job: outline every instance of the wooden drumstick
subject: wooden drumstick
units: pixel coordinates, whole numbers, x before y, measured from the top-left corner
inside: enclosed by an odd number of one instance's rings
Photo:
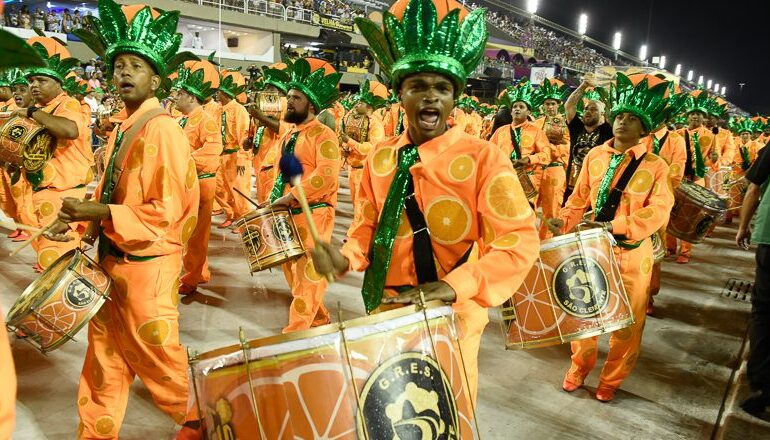
[[[552,224],[545,218],[541,212],[539,212],[535,211],[535,212],[537,216],[546,226],[551,232],[552,233],[556,235],[561,235],[561,229]]]
[[[235,187],[231,188],[238,193],[241,196],[252,204],[258,209],[260,208],[260,205],[245,194],[239,190]]]
[[[312,217],[312,213],[301,185],[302,169],[302,165],[293,153],[284,152],[280,160],[279,164],[282,175],[289,181],[291,185],[297,189],[299,203],[306,218],[311,236],[315,242],[321,242],[316,226]],[[334,273],[326,273],[325,276],[330,283],[334,282]]]
[[[15,256],[19,252],[25,248],[38,238],[44,233],[54,226],[58,222],[58,218],[44,228],[34,233],[30,238],[25,241],[18,247],[9,254],[9,256]]]
[[[27,231],[33,232],[34,233],[40,231],[40,229],[36,227],[31,226],[19,223],[11,223],[3,221],[0,221],[0,227],[7,229],[12,231],[17,229]]]

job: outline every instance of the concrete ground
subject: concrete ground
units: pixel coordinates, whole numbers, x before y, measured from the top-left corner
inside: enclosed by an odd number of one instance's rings
[[[587,387],[569,395],[561,390],[561,381],[570,361],[568,345],[524,351],[504,351],[499,316],[495,309],[481,344],[478,416],[482,439],[709,439],[720,425],[719,435],[725,438],[770,438],[770,425],[736,411],[736,404],[747,392],[739,387],[742,375],[733,373],[739,367],[749,312],[749,303],[719,296],[728,278],[753,279],[753,253],[738,251],[732,243],[734,227],[718,227],[713,238],[695,247],[693,262],[683,267],[668,260],[663,265],[662,293],[657,297],[655,316],[647,320],[641,356],[636,367],[613,402],[604,405],[593,398],[600,367],[587,379]],[[182,341],[200,352],[237,343],[239,325],[243,326],[249,339],[277,334],[287,321],[287,312],[291,297],[280,270],[250,275],[236,235],[213,226],[210,250],[213,279],[180,304]],[[11,340],[18,373],[17,440],[73,439],[78,422],[76,407],[78,379],[86,345],[86,331],[75,341],[44,357],[22,340]],[[134,385],[120,438],[128,440],[173,439],[174,423],[155,408],[147,390],[137,381]],[[14,245],[7,239],[0,239],[0,307],[6,312],[23,289],[37,276],[31,270],[35,258],[29,248],[13,258],[7,256]],[[362,275],[349,275],[329,288],[325,301],[334,316],[339,302],[345,320],[362,315],[363,306],[359,292]],[[350,221],[349,195],[343,194],[334,238],[340,241]],[[601,362],[606,349],[606,336],[602,338]]]

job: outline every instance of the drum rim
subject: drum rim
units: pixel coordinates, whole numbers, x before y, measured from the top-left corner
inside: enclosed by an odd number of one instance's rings
[[[725,211],[727,207],[722,205],[725,201],[717,194],[706,187],[693,182],[688,182],[684,181],[676,188],[675,193],[679,191],[683,192],[685,195],[694,193],[695,192],[706,192],[713,196],[714,198],[702,200],[705,202],[703,207],[712,211],[721,212]],[[698,187],[698,190],[691,190],[692,187]]]
[[[588,239],[605,237],[608,238],[608,232],[601,228],[593,228],[566,234],[565,234],[541,241],[540,248],[540,252],[549,251],[557,247],[577,240],[579,236]]]
[[[263,337],[247,341],[247,349],[252,349],[321,336],[336,333],[348,328],[369,325],[374,325],[381,322],[402,317],[414,313],[422,311],[421,307],[415,303],[407,306],[355,318],[343,322],[344,326],[339,323],[332,323],[305,330]],[[195,357],[195,361],[201,361],[240,351],[245,348],[240,344],[233,345],[210,350],[199,354]],[[439,299],[425,303],[425,310],[450,306]]]
[[[266,213],[284,212],[291,216],[292,215],[290,210],[288,207],[281,205],[276,206],[268,205],[268,206],[261,208],[253,210],[245,214],[235,221],[236,223],[241,222],[246,222],[255,218],[261,217]]]
[[[513,343],[506,341],[505,344],[506,349],[521,349],[540,348],[548,346],[561,345],[579,340],[614,332],[634,324],[635,320],[632,313],[628,317],[603,327],[591,329],[590,331],[579,332],[575,332],[561,338],[558,336],[542,339],[531,342],[527,342]]]

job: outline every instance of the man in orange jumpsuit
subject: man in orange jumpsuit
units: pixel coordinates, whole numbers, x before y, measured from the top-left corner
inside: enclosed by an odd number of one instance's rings
[[[538,242],[534,216],[507,156],[497,146],[469,135],[458,126],[447,130],[446,123],[456,99],[464,89],[468,74],[474,71],[487,38],[482,9],[469,14],[457,2],[449,1],[447,9],[460,9],[462,19],[477,23],[471,33],[483,36],[480,41],[458,41],[450,54],[404,54],[420,62],[403,63],[395,56],[395,66],[382,66],[391,72],[393,86],[397,89],[409,124],[406,132],[377,146],[367,159],[359,193],[361,208],[342,251],[325,242],[313,253],[318,272],[342,274],[350,270],[365,271],[363,294],[368,313],[379,310],[382,304],[418,303],[423,292],[426,300],[442,300],[452,303],[460,324],[458,330],[471,396],[475,402],[478,377],[478,353],[481,336],[488,321],[487,308],[502,304],[523,280],[538,254]],[[410,195],[409,180],[413,185],[417,210],[423,213],[427,228],[413,231],[403,207]],[[399,0],[389,10],[400,20],[414,19],[417,1]],[[443,43],[441,34],[410,35],[420,41],[434,40],[438,48]],[[464,255],[474,246],[478,246],[482,257],[474,261],[465,261]],[[418,246],[432,254],[416,260],[414,252]],[[359,28],[368,29],[377,25],[358,19]],[[430,18],[434,3],[422,2]],[[441,10],[437,15],[439,20],[449,11]],[[389,244],[373,247],[374,241]],[[379,55],[378,60],[394,59]],[[427,24],[419,29],[434,29]]]
[[[48,66],[43,68],[29,68],[26,73],[30,91],[37,105],[15,111],[14,115],[31,118],[46,128],[57,140],[53,156],[40,171],[33,172],[26,170],[24,174],[33,189],[32,200],[36,219],[33,226],[44,228],[54,221],[65,197],[84,198],[87,186],[94,179],[91,167],[94,162],[91,147],[91,134],[83,116],[80,104],[76,99],[69,97],[62,87],[67,73],[79,61],[69,57],[69,52],[62,44],[52,38],[34,37],[27,41],[47,60]],[[41,235],[33,245],[37,253],[37,263],[34,268],[39,272],[48,267],[62,255],[76,246],[80,235],[73,229],[69,233],[73,240],[65,243],[53,241]]]
[[[100,227],[98,251],[100,265],[114,282],[111,298],[89,323],[89,341],[80,381],[78,408],[81,422],[78,439],[117,439],[127,406],[131,383],[137,375],[150,392],[156,405],[180,425],[186,421],[188,395],[187,356],[179,340],[177,294],[183,247],[195,229],[199,190],[196,168],[187,139],[181,127],[161,106],[155,95],[169,69],[177,69],[171,61],[177,52],[181,36],[176,33],[178,11],[160,13],[142,5],[120,6],[109,0],[100,0],[100,25],[94,29],[115,29],[119,23],[129,23],[126,32],[94,35],[87,41],[106,42],[106,59],[125,108],[111,119],[118,125],[108,139],[106,171],[96,190],[97,202],[67,198],[58,217],[60,221],[48,236],[66,240],[60,233],[68,229],[67,223],[78,221],[97,221]],[[150,20],[152,32],[141,29]],[[190,421],[189,428],[197,428],[199,423]],[[113,3],[106,8],[103,2]]]
[[[329,65],[317,65],[313,71],[305,59],[299,59],[292,65],[291,80],[288,85],[287,106],[284,122],[292,125],[283,130],[279,143],[282,154],[294,154],[303,166],[301,185],[312,211],[312,217],[321,239],[329,241],[333,231],[340,170],[342,163],[337,134],[314,116],[331,105],[338,96],[337,85],[341,76]],[[289,312],[289,324],[283,329],[283,333],[307,329],[313,326],[322,325],[330,321],[328,312],[323,303],[323,298],[329,281],[315,271],[308,253],[304,256],[283,264],[282,268],[293,297]],[[273,205],[297,206],[298,189],[290,187],[279,169],[280,155],[274,163],[275,180],[269,199]],[[309,232],[306,218],[301,212],[294,210],[294,220],[305,248],[310,252],[315,244]]]
[[[538,101],[542,102],[544,116],[534,121],[534,125],[545,133],[550,143],[549,148],[551,155],[549,163],[541,165],[543,175],[538,200],[538,204],[545,220],[557,217],[562,205],[566,188],[566,167],[569,159],[570,137],[565,121],[564,116],[559,113],[559,108],[567,93],[567,87],[556,79],[545,79],[536,92],[539,96]],[[539,233],[541,240],[552,236],[545,222],[541,222]]]
[[[539,190],[542,176],[542,166],[551,163],[550,143],[544,131],[528,120],[532,110],[540,105],[538,99],[527,80],[523,80],[515,87],[509,87],[508,92],[503,95],[504,105],[511,109],[513,123],[498,128],[489,141],[499,146],[505,155],[509,157],[515,168],[521,168],[528,175],[534,186],[535,190]]]
[[[357,193],[362,178],[364,163],[368,155],[375,146],[384,139],[384,129],[381,122],[372,112],[383,107],[388,94],[387,89],[381,82],[369,82],[368,80],[361,84],[355,107],[346,117],[343,127],[343,132],[340,136],[340,141],[346,156],[348,167],[349,184],[354,212],[354,218],[359,206],[356,202]]]
[[[655,106],[663,98],[668,83],[648,88],[646,80],[634,86],[622,73],[618,73],[615,105],[612,110],[614,138],[588,152],[573,192],[560,213],[564,231],[572,231],[580,222],[589,227],[603,227],[613,234],[618,242],[613,249],[635,320],[631,326],[614,332],[610,335],[609,352],[601,374],[595,398],[603,402],[611,401],[622,382],[631,372],[638,358],[645,319],[648,291],[653,262],[650,236],[666,224],[674,199],[668,183],[669,165],[655,154],[647,154],[645,135],[667,118],[668,112]],[[572,364],[563,381],[563,389],[569,393],[579,388],[596,363],[598,352],[598,337],[572,342]],[[633,163],[638,166],[625,188],[615,188],[624,172]],[[593,209],[594,220],[582,221],[587,209]],[[648,108],[640,107],[637,102],[653,102]],[[649,98],[650,94],[658,99]]]
[[[716,171],[720,167],[731,167],[736,155],[736,146],[731,131],[718,126],[719,120],[725,117],[727,110],[725,101],[718,97],[715,97],[708,108],[708,113],[704,121],[704,126],[712,131],[713,136],[714,148],[720,156],[719,162],[714,165]]]
[[[216,174],[220,165],[219,160],[223,148],[218,125],[210,115],[203,110],[202,102],[213,94],[212,84],[218,84],[219,75],[212,65],[204,61],[197,62],[189,61],[179,71],[175,84],[177,90],[175,106],[183,115],[179,120],[190,145],[200,189],[200,197],[197,217],[198,221],[185,249],[183,263],[185,273],[180,280],[179,293],[185,295],[194,293],[198,284],[209,282],[211,276],[208,265],[208,247],[210,232],[212,206],[216,189]]]
[[[288,66],[282,63],[263,70],[262,82],[264,86],[263,93],[280,95],[280,114],[271,114],[263,112],[259,107],[255,105],[248,107],[249,113],[255,121],[253,142],[253,165],[256,176],[256,197],[259,204],[267,201],[274,182],[273,168],[276,157],[280,155],[280,147],[277,143],[281,126],[279,121],[285,116],[287,87],[290,78],[286,70]]]
[[[736,153],[732,165],[732,171],[729,180],[735,182],[745,177],[747,171],[756,159],[761,146],[757,140],[752,140],[751,136],[756,130],[757,123],[745,118],[739,121],[733,120],[730,121],[730,130],[737,135],[735,142]],[[745,190],[741,185],[733,185],[730,189],[731,200],[740,201],[742,198],[741,192]],[[731,209],[727,211],[725,223],[730,224],[733,218],[739,214],[736,211],[737,205],[733,202],[730,207]]]
[[[235,192],[234,187],[246,195],[250,195],[251,166],[250,150],[243,149],[244,142],[248,136],[250,118],[246,108],[236,99],[245,90],[245,80],[239,72],[224,71],[220,80],[218,97],[222,105],[221,118],[223,150],[220,169],[216,177],[216,201],[225,212],[226,221],[218,227],[223,228],[229,227],[235,219],[239,218],[249,212],[251,206],[249,202]]]
[[[400,102],[394,102],[383,115],[383,124],[385,132],[384,137],[388,139],[396,136],[400,136],[408,127],[408,121],[405,115],[404,110]]]
[[[688,127],[677,132],[685,139],[686,157],[684,176],[684,180],[695,183],[701,186],[705,185],[704,178],[707,166],[714,170],[718,169],[720,162],[719,152],[714,148],[715,142],[713,142],[714,136],[711,130],[705,127],[704,120],[708,115],[710,107],[716,104],[706,91],[697,90],[688,97],[685,106],[688,122]],[[676,261],[679,264],[687,264],[692,256],[692,243],[680,240],[670,235],[666,236],[667,255],[676,255],[678,241],[682,242]]]

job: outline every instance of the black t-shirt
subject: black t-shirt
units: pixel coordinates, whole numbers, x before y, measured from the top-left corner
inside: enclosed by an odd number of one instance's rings
[[[761,149],[757,158],[751,166],[746,174],[746,179],[750,182],[760,186],[765,183],[770,175],[770,149],[767,145]]]
[[[602,144],[614,137],[612,127],[609,123],[605,122],[592,131],[587,133],[585,126],[580,118],[576,116],[567,124],[571,141],[568,175],[568,186],[571,187],[569,175],[573,174],[577,175],[582,166],[583,161],[588,153],[592,148]]]

